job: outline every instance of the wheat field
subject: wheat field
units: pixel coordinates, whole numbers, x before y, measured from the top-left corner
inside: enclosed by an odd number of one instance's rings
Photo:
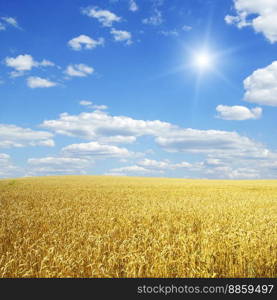
[[[277,181],[225,181],[119,177],[97,176],[60,176],[0,180],[0,277],[146,277],[196,277],[277,277]]]

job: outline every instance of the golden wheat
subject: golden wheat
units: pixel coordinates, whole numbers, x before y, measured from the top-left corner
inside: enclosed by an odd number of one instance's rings
[[[79,176],[29,178],[0,181],[0,277],[173,277],[277,277],[277,181],[223,181],[110,177]]]

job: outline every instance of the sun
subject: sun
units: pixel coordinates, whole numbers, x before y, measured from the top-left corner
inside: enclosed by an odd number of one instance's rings
[[[213,60],[211,55],[207,52],[200,52],[196,54],[194,58],[194,63],[197,68],[201,70],[205,70],[206,69],[211,68]]]

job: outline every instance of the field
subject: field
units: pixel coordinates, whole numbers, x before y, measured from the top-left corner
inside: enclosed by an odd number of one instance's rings
[[[62,177],[46,177],[0,180],[0,277],[232,277],[277,277],[277,181],[228,181],[196,180],[86,176],[66,176]]]

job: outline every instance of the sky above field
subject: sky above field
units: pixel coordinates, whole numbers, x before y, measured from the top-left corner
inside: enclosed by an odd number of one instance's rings
[[[244,179],[277,178],[277,0],[151,0],[47,0],[1,0],[0,8],[0,178],[51,175],[84,174],[226,179]]]

